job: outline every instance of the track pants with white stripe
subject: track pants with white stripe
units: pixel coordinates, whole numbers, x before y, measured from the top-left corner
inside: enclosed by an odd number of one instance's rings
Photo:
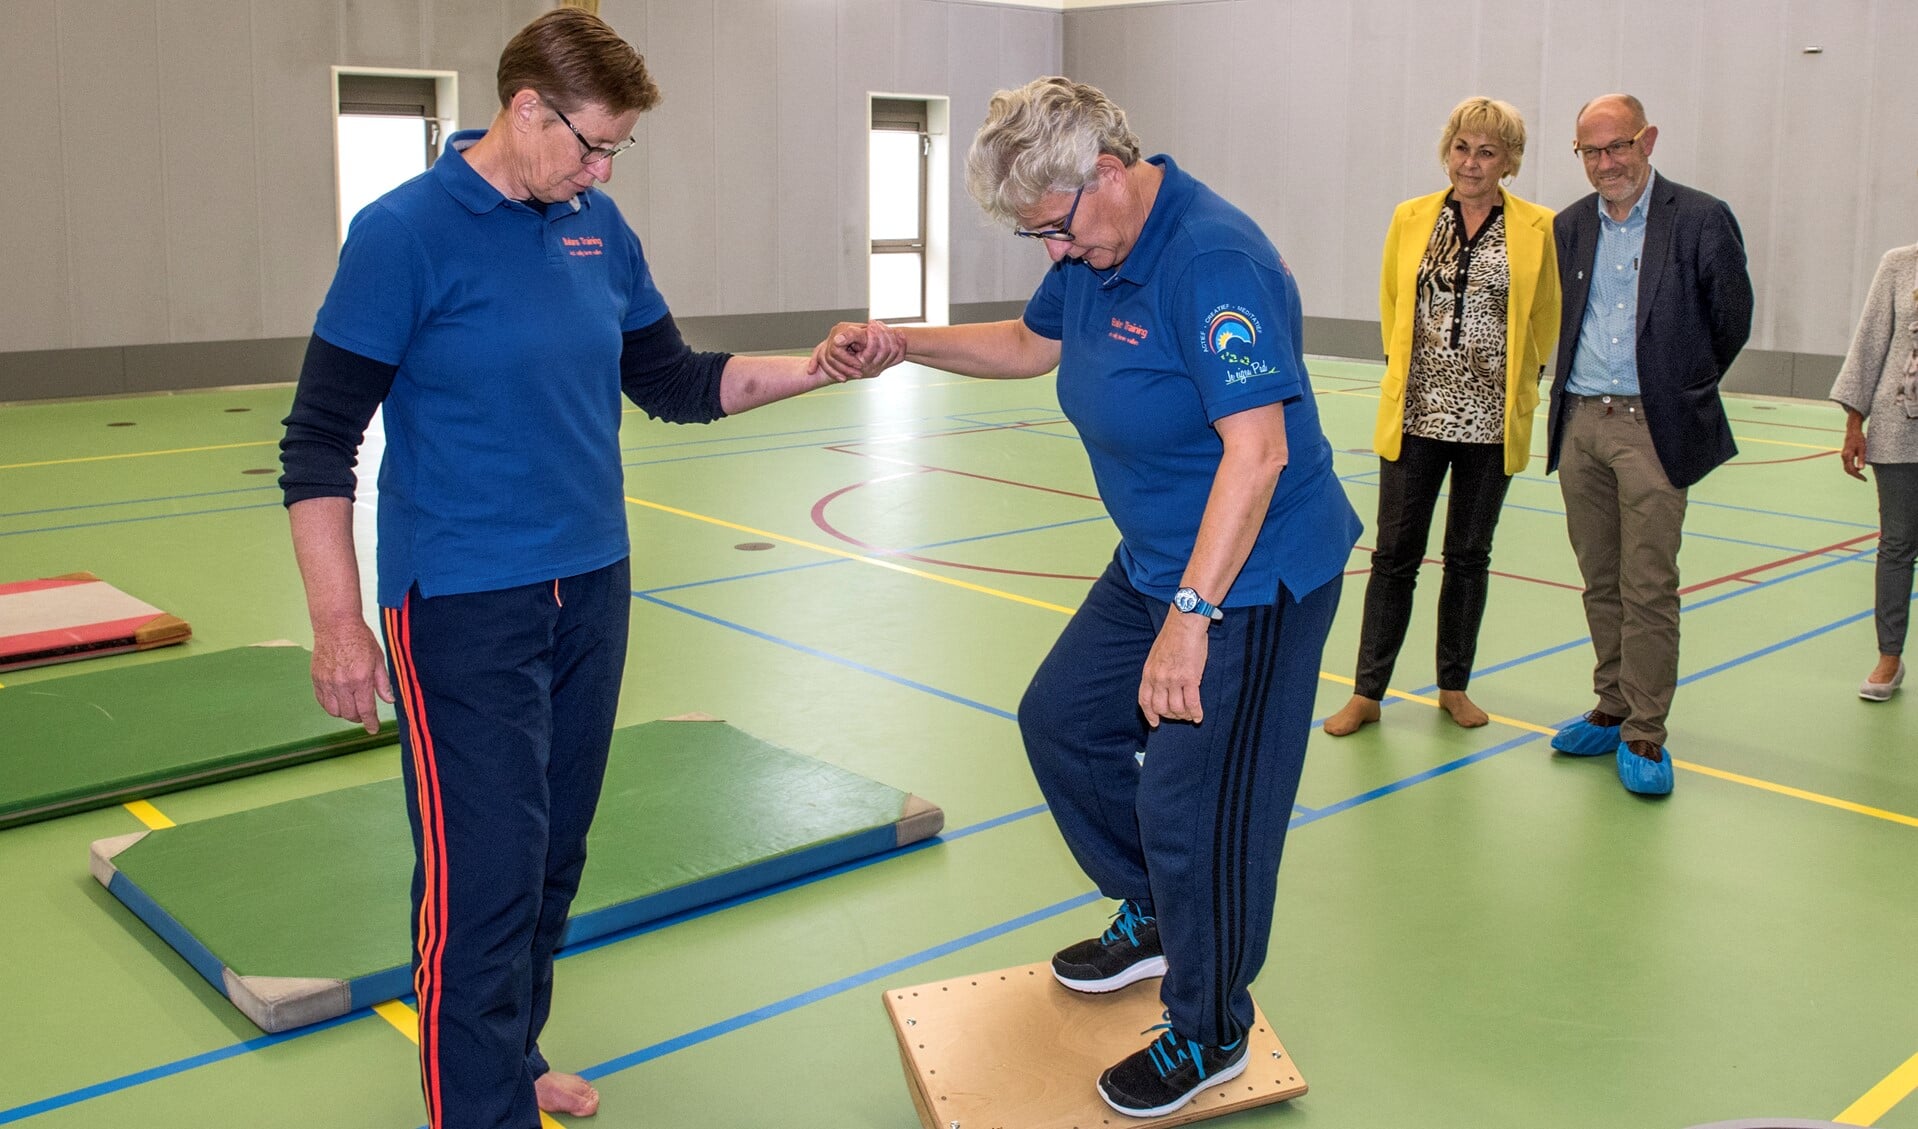
[[[600,793],[625,660],[631,595],[625,560],[590,573],[495,591],[422,598],[416,586],[398,609],[381,609],[398,701],[405,783],[416,854],[413,882],[414,984],[419,1006],[422,1085],[431,1129],[538,1129],[533,1081],[548,1069],[536,1046],[551,1004],[554,955],[585,865],[586,838]]]
[[[1283,844],[1304,761],[1322,652],[1340,598],[1342,577],[1296,598],[1281,586],[1270,604],[1230,608],[1209,630],[1208,656],[1201,682],[1203,724],[1164,720],[1155,731],[1147,726],[1136,700],[1144,662],[1170,607],[1132,588],[1116,558],[1094,586],[1036,673],[1019,707],[1019,723],[1032,767],[1066,843],[1105,897],[1135,900],[1157,917],[1168,969],[1160,991],[1175,1033],[1213,1045],[1230,1043],[1251,1027],[1254,1015],[1249,987],[1265,960]]]

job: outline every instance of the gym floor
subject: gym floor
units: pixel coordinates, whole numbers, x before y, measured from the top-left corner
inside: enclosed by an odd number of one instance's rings
[[[1682,771],[1668,800],[1628,796],[1607,759],[1554,758],[1547,735],[1591,705],[1590,656],[1557,487],[1536,459],[1509,492],[1472,694],[1495,721],[1463,731],[1433,707],[1434,564],[1429,569],[1384,722],[1339,741],[1315,731],[1282,873],[1271,954],[1254,991],[1312,1090],[1228,1123],[1301,1129],[1651,1129],[1766,1116],[1918,1129],[1918,703],[1910,690],[1879,706],[1855,697],[1876,653],[1870,612],[1875,492],[1839,471],[1840,412],[1828,405],[1731,399],[1742,455],[1693,490],[1684,553],[1684,644],[1670,746]],[[697,710],[936,802],[948,828],[934,843],[562,954],[547,1057],[597,1080],[601,1127],[916,1127],[880,990],[1034,961],[1102,927],[1107,915],[1041,806],[1012,719],[1023,685],[1117,540],[1049,381],[971,381],[911,366],[703,428],[674,428],[629,411],[622,437],[634,559],[633,632],[620,724]],[[412,1129],[423,1119],[404,1003],[265,1037],[88,876],[86,845],[158,820],[185,822],[398,774],[392,746],[0,833],[0,1124],[67,1127],[325,1126]],[[76,672],[310,634],[274,478],[288,387],[0,408],[0,581],[89,570],[194,625],[188,647],[0,675],[1,693]],[[1377,460],[1369,452],[1379,366],[1314,358],[1317,399],[1353,504],[1372,526]],[[1368,557],[1355,552],[1320,684],[1320,717],[1348,697]]]

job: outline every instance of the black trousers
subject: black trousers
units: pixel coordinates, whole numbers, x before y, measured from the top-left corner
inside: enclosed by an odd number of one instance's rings
[[[1439,599],[1436,659],[1438,688],[1461,691],[1467,688],[1487,596],[1492,541],[1510,479],[1504,472],[1503,444],[1453,442],[1406,435],[1397,460],[1381,460],[1376,542],[1365,598],[1360,648],[1355,678],[1357,694],[1372,699],[1383,699],[1410,621],[1414,593],[1438,497],[1449,470],[1451,480],[1443,547],[1444,567]]]

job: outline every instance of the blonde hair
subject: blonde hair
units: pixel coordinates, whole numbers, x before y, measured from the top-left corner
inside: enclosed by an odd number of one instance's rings
[[[1128,125],[1125,113],[1097,88],[1058,76],[1038,78],[1015,90],[1001,90],[992,97],[986,119],[975,136],[967,158],[967,189],[982,209],[994,219],[1016,226],[1021,215],[1052,193],[1077,191],[1092,182],[1098,157],[1110,153],[1128,167],[1139,159],[1141,144]]]
[[[1446,165],[1452,144],[1461,132],[1495,137],[1506,152],[1508,165],[1505,176],[1514,176],[1519,172],[1525,147],[1525,125],[1521,113],[1511,103],[1476,95],[1463,101],[1452,110],[1441,135],[1438,151],[1442,168]]]

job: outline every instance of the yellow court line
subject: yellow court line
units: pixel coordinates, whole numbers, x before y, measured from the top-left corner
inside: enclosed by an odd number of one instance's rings
[[[627,496],[625,500],[635,505],[812,550],[818,552],[871,565],[1070,616],[1074,609],[914,568],[877,558],[795,538],[654,502]]]
[[[1071,616],[1073,609],[844,550],[790,537],[662,504],[627,496],[626,500],[632,504],[825,553]],[[1673,758],[1674,766],[1731,782],[1891,822],[1918,827],[1918,818]],[[1488,719],[1505,726],[1550,737],[1558,733],[1555,728],[1488,712]],[[1438,707],[1438,699],[1387,688],[1387,696]],[[1320,679],[1347,686],[1355,686],[1353,679],[1321,670]]]
[[[1873,807],[1684,760],[1673,758],[1673,764],[1677,768],[1781,795],[1911,827],[1918,827],[1918,817]],[[1505,726],[1548,736],[1556,735],[1557,729],[1517,719],[1488,713],[1490,720]],[[1386,694],[1391,697],[1437,707],[1438,699],[1387,688]],[[1355,686],[1354,679],[1322,671],[1320,677],[1324,680],[1348,686]]]
[[[1918,1054],[1915,1054],[1834,1119],[1839,1125],[1871,1126],[1918,1088]]]
[[[1517,719],[1488,713],[1487,717],[1492,721],[1506,726],[1547,736],[1554,736],[1558,730]],[[1386,696],[1439,708],[1440,704],[1438,699],[1387,688]],[[1356,687],[1355,679],[1322,671],[1318,674],[1321,679],[1350,687]]]
[[[173,821],[148,802],[143,800],[136,800],[124,804],[125,809],[149,828],[154,830],[170,828],[176,826]]]
[[[1750,777],[1684,760],[1674,759],[1674,766],[1697,773],[1767,791],[1907,826],[1918,827],[1918,817],[1876,808]]]
[[[0,464],[0,470],[7,470],[134,458],[276,445],[279,440],[266,440],[241,443],[91,456],[7,464]]]
[[[416,1012],[409,1006],[396,999],[373,1005],[374,1012],[414,1043],[418,1045],[418,1018]],[[542,1129],[565,1129],[562,1125],[542,1110],[540,1116]]]
[[[418,1041],[418,1018],[416,1012],[409,1006],[398,1000],[391,1000],[373,1005],[373,1011],[416,1045]]]

